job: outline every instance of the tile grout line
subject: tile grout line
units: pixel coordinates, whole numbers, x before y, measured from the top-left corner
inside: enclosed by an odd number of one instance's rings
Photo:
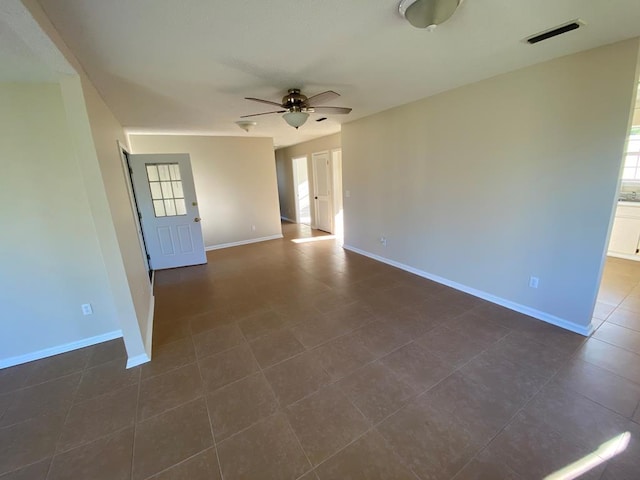
[[[586,359],[577,358],[580,360],[593,366],[600,368],[617,377],[625,380],[636,385],[640,386],[640,382],[637,382],[626,377],[604,366],[596,364]],[[607,344],[616,348],[621,348],[614,345]],[[608,343],[602,341],[598,339],[594,339],[604,343]],[[638,356],[640,359],[640,355],[635,355]],[[623,350],[625,349],[620,349]],[[631,353],[633,352],[628,352]]]
[[[82,371],[79,379],[72,396],[70,404],[65,415],[64,421],[62,423],[55,442],[53,451],[47,472],[45,476],[45,480],[47,480],[51,474],[55,458],[58,454],[57,449],[58,449],[58,445],[61,440],[64,429],[69,417],[71,410],[75,404],[75,400],[82,384],[83,379],[85,378],[85,374],[88,369],[89,359],[88,357],[85,364],[85,367]]]
[[[208,392],[206,392],[205,387],[204,381],[201,370],[199,362],[196,354],[196,364],[199,374],[205,407],[209,423],[209,430],[212,437],[213,447],[216,455],[216,459],[218,466],[218,471],[220,475],[220,479],[224,480],[224,477],[217,444],[211,416],[209,409],[207,400],[207,396]],[[191,342],[193,346],[195,353],[195,344],[193,340],[193,335],[190,335]]]
[[[481,355],[497,344],[501,342],[511,334],[518,331],[507,327],[503,327],[511,331],[499,339],[493,342],[474,356],[470,358],[465,362],[458,365],[447,375],[429,387],[412,397],[399,408],[388,415],[378,422],[372,425],[373,426],[354,441],[354,442],[370,431],[375,429],[385,421],[399,412],[413,401],[435,388],[447,379],[470,363],[479,356]],[[502,429],[484,445],[480,447],[479,452],[480,452],[505,428],[510,424],[520,410],[518,410],[508,421]],[[555,376],[559,372],[557,372],[550,377],[548,381],[543,384],[539,390],[534,393],[527,403],[535,397]],[[400,458],[401,462],[407,468],[417,477],[420,478],[409,466],[405,464],[404,460],[396,455],[397,458]],[[346,448],[353,442],[344,447],[333,455],[324,460],[320,463],[323,463],[330,458]],[[399,349],[407,345],[403,345],[392,351],[388,355]],[[475,459],[478,454],[476,453],[468,463]],[[466,463],[456,474],[457,475],[462,469],[466,467]],[[388,444],[386,437],[381,434],[387,444]],[[346,397],[350,399],[347,394],[343,392]],[[353,405],[360,411],[356,404]],[[368,365],[376,361],[376,360],[367,364]],[[453,318],[458,318],[461,314]],[[354,371],[354,372],[364,367],[364,366]],[[395,449],[391,447],[394,452],[395,455]],[[392,372],[396,378],[395,372]],[[424,348],[419,344],[417,345]],[[535,343],[541,343],[536,341]],[[447,328],[446,325],[443,327]],[[574,354],[568,356],[570,357]],[[416,342],[414,341],[409,343]],[[454,330],[448,329],[452,331]],[[522,408],[524,408],[525,404]]]
[[[345,397],[358,411],[369,424],[370,427],[347,444],[320,462],[313,469],[314,471],[318,467],[337,455],[341,452],[373,430],[377,431],[377,427],[388,419],[396,414],[414,400],[437,386],[479,355],[485,351],[486,349],[457,367],[449,374],[433,385],[402,402],[401,406],[377,422],[372,422],[351,399],[350,397],[337,383],[346,376],[325,386],[325,387],[335,385]],[[376,362],[382,358],[396,351],[413,342],[412,341],[404,345],[402,345],[381,357],[373,360],[363,365],[349,374],[351,375],[359,370]],[[393,456],[418,479],[420,478],[404,461],[402,458],[397,455],[394,448],[390,446]],[[317,390],[290,404],[288,407],[295,405],[318,392]],[[380,434],[387,445],[389,445],[387,440],[384,435]],[[390,372],[396,377],[395,372]]]
[[[249,344],[249,349],[254,360],[262,376],[265,380],[274,398],[278,405],[277,411],[263,419],[264,420],[280,413],[282,413],[290,431],[296,440],[296,442],[304,455],[308,463],[311,468],[303,473],[302,477],[315,469],[300,441],[287,416],[285,410],[289,406],[282,407],[278,398],[271,384],[265,374],[253,351]],[[254,423],[245,430],[260,422],[260,421]],[[243,335],[248,344],[246,337],[243,331]],[[232,437],[230,436],[225,439],[225,441]]]
[[[376,357],[360,366],[347,374],[337,379],[333,379],[333,376],[327,372],[325,368],[319,365],[332,381],[311,392],[281,409],[287,408],[295,405],[314,395],[323,388],[329,387],[335,385],[346,398],[353,404],[353,403],[348,394],[343,391],[337,384],[341,381],[349,376],[354,374],[360,370],[365,368],[378,362],[385,357],[413,343],[428,352],[425,348],[419,344],[414,340],[410,340],[410,341],[399,346],[379,357]],[[422,391],[417,391],[403,380],[398,377],[397,374],[387,367],[384,367],[390,371],[393,376],[409,386],[415,391],[418,392],[410,399],[414,399],[420,396],[436,386],[469,363],[478,356],[483,353],[489,348],[503,339],[500,339],[481,351],[477,354],[469,359],[467,361],[456,366],[452,365],[453,369],[450,374],[444,377],[433,385]],[[324,344],[312,349],[299,353],[280,362],[264,369],[258,364],[260,371],[264,377],[264,370],[267,370],[280,364],[298,357],[306,353],[311,352]],[[254,425],[278,413],[279,412],[275,412],[262,419],[257,421],[225,438],[223,442],[245,431]],[[258,372],[254,372],[218,388],[216,391],[240,382],[253,375]],[[406,406],[409,402],[407,402],[384,418],[380,423],[399,411]],[[354,404],[354,405],[367,421],[371,422],[366,415],[362,414],[361,410]],[[276,395],[267,379],[267,382],[274,396]],[[342,337],[337,337],[331,340],[334,340]],[[341,336],[350,335],[347,333]],[[445,361],[439,357],[440,360]],[[374,426],[378,424],[371,424]]]
[[[520,412],[521,413],[558,375],[563,368],[560,368],[533,394],[531,396],[512,416],[500,430],[487,441],[479,450],[453,477],[454,478],[470,464],[474,460],[478,459],[478,455],[491,445],[492,442],[511,425]],[[572,354],[568,355],[567,360],[570,360],[577,356],[578,352],[586,342],[586,338],[582,343]],[[567,438],[563,433],[553,429],[557,433],[563,438]],[[515,471],[519,476],[521,476],[519,472]],[[506,466],[513,470],[509,465]],[[584,397],[581,393],[580,395]]]
[[[139,368],[138,373],[138,377],[136,401],[135,408],[133,430],[133,437],[131,451],[131,455],[130,478],[133,479],[134,477],[135,453],[136,440],[138,424],[138,420],[140,401],[140,395],[142,380],[141,381],[142,371],[142,367],[133,367],[135,368]]]
[[[0,417],[0,421],[2,421],[8,412],[17,400],[15,394],[31,388],[34,388],[42,386],[48,383],[56,382],[75,375],[81,375],[79,382],[78,387],[84,375],[84,368],[76,371],[35,384],[21,387],[12,391],[2,394],[2,396],[7,395],[11,395],[12,397],[10,402],[6,409]],[[0,425],[0,430],[14,426],[37,417],[27,417],[9,424],[4,425]],[[73,399],[75,396],[75,392],[72,396],[71,406],[77,405],[76,404]]]
[[[589,337],[615,347],[625,351],[633,354],[636,356],[640,357],[640,351],[635,351],[628,348],[629,347],[619,345],[611,342],[612,341],[607,340],[594,336],[595,332]],[[636,332],[636,331],[623,326],[615,325],[626,330],[637,333],[638,333],[640,337],[640,332]],[[604,321],[603,325],[608,322]]]

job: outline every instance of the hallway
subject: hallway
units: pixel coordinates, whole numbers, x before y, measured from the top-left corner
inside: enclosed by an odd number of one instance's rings
[[[622,325],[638,335],[638,304],[630,296],[640,288],[623,286],[640,276],[630,266],[608,265],[596,315],[607,320],[591,340],[344,250],[331,238],[292,224],[283,224],[285,239],[208,252],[208,265],[157,272],[153,361],[125,371],[122,343],[117,341],[0,371],[0,480],[117,479],[263,480],[392,479],[540,479],[561,469],[586,472],[582,479],[637,479],[640,468],[640,352],[630,335],[611,333]]]

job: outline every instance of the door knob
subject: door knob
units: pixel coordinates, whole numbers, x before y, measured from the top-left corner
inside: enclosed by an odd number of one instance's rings
[[[195,217],[194,219],[194,223],[195,222],[197,223],[201,221],[201,218],[199,217]]]

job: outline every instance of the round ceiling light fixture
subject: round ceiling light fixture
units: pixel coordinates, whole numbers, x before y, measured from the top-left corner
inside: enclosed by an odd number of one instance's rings
[[[399,5],[399,12],[410,24],[417,28],[425,28],[431,31],[451,17],[464,0],[402,0]]]
[[[249,133],[250,130],[257,125],[257,122],[253,121],[240,120],[235,122],[239,127]]]

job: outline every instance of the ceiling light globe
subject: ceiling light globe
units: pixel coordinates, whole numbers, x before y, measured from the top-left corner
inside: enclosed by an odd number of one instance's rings
[[[283,115],[283,119],[291,126],[297,129],[301,126],[308,120],[309,114],[305,112],[291,111],[293,112],[288,112]]]

